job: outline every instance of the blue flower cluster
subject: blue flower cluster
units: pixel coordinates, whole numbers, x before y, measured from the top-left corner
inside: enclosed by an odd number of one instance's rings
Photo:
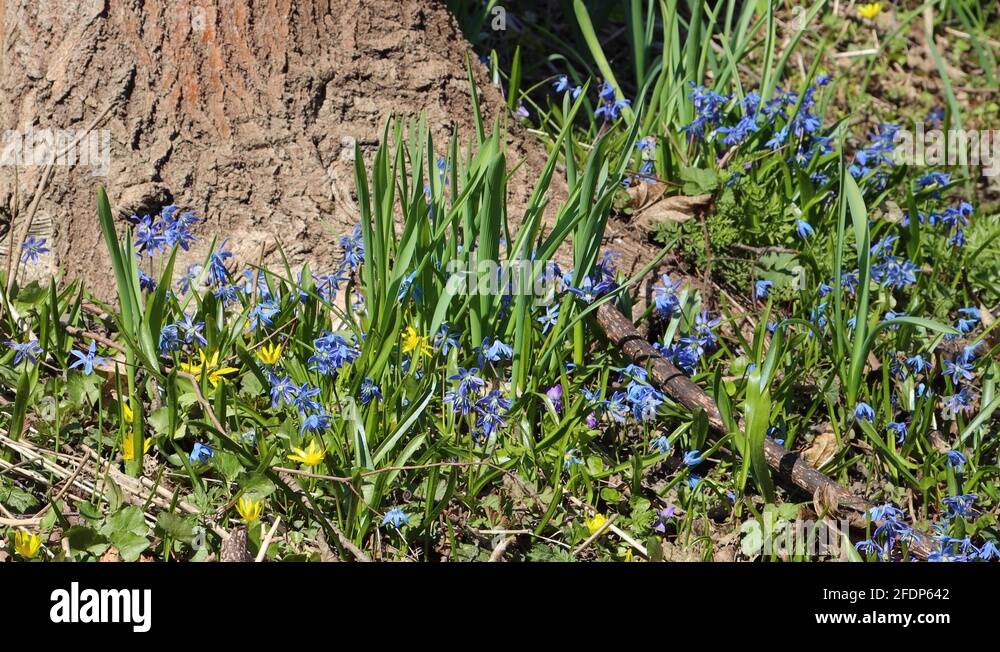
[[[654,348],[663,356],[688,375],[692,375],[696,373],[698,365],[706,355],[714,351],[717,345],[717,340],[714,330],[720,323],[720,318],[712,318],[704,310],[696,316],[693,328],[690,333],[679,338],[677,342],[672,344],[664,343],[655,343]]]
[[[452,405],[455,412],[464,415],[476,414],[476,428],[472,433],[473,441],[480,445],[486,443],[491,436],[507,425],[504,417],[512,405],[512,400],[505,398],[496,388],[484,394],[486,382],[479,374],[479,369],[459,367],[457,373],[448,378],[458,382],[458,387],[447,391],[444,398],[445,403]]]
[[[314,341],[314,353],[308,360],[309,368],[326,376],[335,376],[342,367],[353,362],[360,354],[360,349],[355,346],[350,346],[343,337],[328,332]]]
[[[176,205],[170,205],[163,208],[157,218],[148,214],[141,217],[135,215],[131,218],[136,224],[135,245],[136,251],[142,255],[152,256],[153,254],[171,249],[175,244],[186,251],[197,238],[190,230],[191,226],[199,221],[193,211],[180,211]]]

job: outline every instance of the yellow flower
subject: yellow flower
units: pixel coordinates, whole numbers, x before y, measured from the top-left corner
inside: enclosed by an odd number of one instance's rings
[[[312,467],[317,465],[322,462],[325,456],[325,451],[317,445],[314,439],[306,449],[296,448],[292,448],[293,454],[287,456],[289,460],[298,461],[307,466]]]
[[[211,359],[207,358],[203,350],[199,350],[200,361],[196,364],[192,362],[181,364],[181,370],[198,378],[207,373],[208,379],[213,387],[217,387],[219,383],[225,381],[225,375],[239,371],[239,368],[225,367],[218,367],[219,361],[219,355],[217,351],[212,355]]]
[[[124,439],[122,445],[122,456],[125,461],[131,461],[134,457],[134,449],[133,440],[130,433]],[[151,438],[145,438],[143,444],[143,454],[145,455],[150,449],[153,442]]]
[[[40,536],[36,534],[32,534],[25,530],[21,529],[15,533],[15,552],[23,557],[27,559],[33,559],[37,554],[41,545],[41,541]]]
[[[225,381],[225,375],[239,371],[239,368],[225,367],[218,367],[218,352],[215,352],[210,361],[206,364],[205,371],[208,372],[208,379],[213,387],[217,387],[219,383]]]
[[[607,520],[602,514],[598,513],[593,516],[594,517],[584,519],[584,523],[592,536],[599,531],[607,521]]]
[[[626,562],[633,562],[634,558],[632,548],[628,548],[625,553],[623,561]]]
[[[250,524],[259,520],[263,509],[263,500],[254,500],[246,496],[241,496],[237,502],[236,509],[239,514],[243,519],[246,524]]]
[[[402,335],[402,349],[403,353],[409,353],[412,351],[416,351],[418,355],[423,354],[430,354],[433,350],[429,343],[427,336],[420,336],[412,326],[407,326]]]
[[[217,387],[219,383],[225,381],[225,375],[239,371],[239,368],[225,367],[218,367],[219,361],[219,355],[217,351],[212,355],[211,359],[207,358],[203,350],[199,350],[199,355],[200,359],[197,364],[193,362],[180,364],[182,371],[197,377],[207,374],[208,379],[213,387]]]
[[[124,420],[128,423],[133,423],[134,415],[133,411],[128,403],[122,403],[123,412],[123,416]]]
[[[267,366],[272,366],[276,364],[280,357],[282,350],[282,346],[278,344],[269,344],[257,349],[256,354],[261,363]]]
[[[203,353],[199,352],[202,360],[196,364],[192,361],[185,363],[181,363],[180,367],[182,371],[196,377],[200,376],[203,366],[205,358]]]
[[[878,2],[858,5],[857,10],[858,15],[867,20],[872,20],[882,12],[882,4]]]

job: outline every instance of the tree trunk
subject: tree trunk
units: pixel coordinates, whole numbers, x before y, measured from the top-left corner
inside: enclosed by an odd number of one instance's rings
[[[373,151],[391,114],[425,115],[440,156],[453,129],[468,143],[474,133],[465,61],[471,59],[488,119],[505,107],[444,5],[430,0],[284,0],[228,1],[0,0],[0,128],[17,133],[16,148],[5,134],[6,165],[0,166],[0,226],[9,222],[16,193],[19,207],[14,247],[24,238],[30,216],[32,233],[50,238],[46,272],[62,267],[70,278],[80,275],[97,295],[109,299],[115,288],[95,217],[95,187],[105,184],[114,205],[124,215],[151,213],[170,202],[197,211],[199,243],[178,259],[177,269],[202,261],[213,237],[227,238],[240,261],[253,263],[280,244],[292,260],[311,259],[321,267],[333,265],[336,237],[355,225],[353,155],[356,142],[364,154]],[[49,171],[44,164],[8,164],[31,132],[36,141],[51,129],[59,136],[79,136],[92,125],[76,154],[109,146],[109,168],[56,161]],[[522,206],[545,156],[515,128],[510,159],[528,158],[512,184],[511,207]]]

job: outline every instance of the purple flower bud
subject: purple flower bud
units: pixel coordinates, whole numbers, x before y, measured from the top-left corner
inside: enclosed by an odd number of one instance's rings
[[[551,387],[546,391],[546,395],[552,402],[557,413],[561,413],[562,409],[562,404],[561,400],[563,395],[563,390],[562,385],[557,383]]]

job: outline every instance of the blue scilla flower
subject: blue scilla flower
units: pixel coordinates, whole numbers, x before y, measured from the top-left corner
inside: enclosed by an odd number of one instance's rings
[[[361,354],[359,349],[349,345],[343,337],[330,333],[326,333],[314,341],[314,352],[308,361],[311,369],[325,375],[334,375],[344,366],[351,363]]]
[[[711,350],[716,345],[716,337],[713,329],[721,323],[721,318],[710,318],[707,311],[703,310],[695,319],[695,333],[702,347],[707,350]]]
[[[703,457],[700,454],[700,450],[692,450],[685,452],[683,458],[683,464],[689,467],[695,466],[699,464],[703,461]]]
[[[854,411],[854,415],[856,419],[872,422],[875,417],[875,411],[870,405],[864,402],[859,402]]]
[[[974,330],[980,320],[980,311],[975,307],[964,307],[957,310],[961,316],[957,321],[956,327],[961,333],[966,334]]]
[[[547,307],[544,314],[536,319],[542,326],[542,334],[547,333],[558,321],[559,316],[560,304],[553,303],[553,304]]]
[[[780,129],[774,132],[771,138],[764,144],[773,151],[779,149],[787,140],[789,132],[789,126],[787,124]]]
[[[896,440],[899,444],[903,443],[908,435],[907,425],[902,422],[891,422],[886,425],[887,430],[894,432],[896,435]]]
[[[333,303],[338,295],[341,284],[349,280],[348,276],[344,274],[343,267],[332,273],[315,275],[313,277],[317,294],[325,301],[329,303]]]
[[[758,299],[763,299],[767,297],[770,289],[774,286],[773,282],[768,280],[757,280],[755,283],[755,297]]]
[[[944,187],[950,182],[950,176],[948,173],[937,171],[933,171],[927,173],[915,181],[918,188],[923,189],[933,186]]]
[[[511,406],[512,401],[503,397],[498,390],[493,390],[477,402],[475,408],[479,416],[477,424],[487,438],[501,428],[505,427],[506,423],[503,418]]]
[[[182,344],[176,324],[168,324],[161,328],[158,344],[161,353],[168,354],[180,350]]]
[[[229,282],[230,274],[226,265],[228,260],[233,257],[233,253],[225,249],[226,245],[228,241],[223,241],[219,248],[211,253],[209,257],[208,274],[208,279],[210,283],[218,287],[226,286]]]
[[[225,285],[221,285],[213,290],[213,296],[219,299],[227,306],[238,303],[240,292],[238,286],[227,284]]]
[[[979,558],[988,561],[993,559],[1000,558],[1000,550],[993,539],[985,542],[982,546],[978,548],[976,555]]]
[[[642,382],[646,382],[648,377],[648,373],[645,368],[634,364],[630,364],[621,368],[615,368],[614,370],[620,373],[622,380],[627,378],[637,380]]]
[[[796,221],[796,231],[799,237],[803,239],[806,239],[811,236],[815,233],[814,228],[807,222],[800,219]]]
[[[558,93],[569,91],[573,100],[577,99],[583,88],[579,85],[571,87],[567,75],[560,75],[553,83],[554,90]]]
[[[680,300],[676,293],[681,286],[684,280],[673,281],[668,274],[662,274],[661,279],[662,285],[657,285],[653,287],[655,309],[664,316],[671,317],[680,313]]]
[[[272,373],[268,373],[268,378],[270,386],[270,393],[272,401],[272,408],[276,408],[283,404],[290,405],[296,397],[299,389],[291,380],[288,376],[279,377]]]
[[[507,360],[512,359],[513,351],[511,347],[503,342],[498,338],[492,338],[486,337],[483,342],[481,349],[483,357],[491,362],[498,362],[502,360]]]
[[[729,101],[728,97],[690,81],[691,88],[690,97],[695,110],[695,116],[692,122],[681,128],[685,133],[697,139],[703,139],[706,132],[720,122],[722,117],[722,110]]]
[[[899,509],[890,503],[884,503],[886,504],[876,505],[869,510],[867,514],[870,520],[876,522],[880,522],[884,520],[899,520],[904,517],[904,513]]]
[[[944,399],[945,411],[953,415],[956,415],[962,412],[969,412],[972,408],[973,396],[968,386],[962,386],[956,393]]]
[[[279,313],[279,305],[274,301],[269,300],[258,303],[252,308],[248,316],[247,326],[250,332],[253,332],[262,326],[273,327],[273,317]]]
[[[208,444],[203,444],[200,442],[196,442],[193,447],[189,455],[189,462],[192,464],[206,464],[214,457],[214,449]]]
[[[602,409],[612,420],[618,423],[625,423],[629,413],[629,408],[626,401],[626,396],[624,392],[616,391],[606,400],[602,402]]]
[[[687,484],[690,490],[695,491],[699,485],[702,481],[702,477],[692,473],[687,476]]]
[[[319,387],[314,387],[307,383],[303,383],[296,391],[292,401],[299,413],[304,414],[308,412],[315,412],[321,410],[319,402],[313,399],[319,396],[321,391]]]
[[[340,245],[344,255],[344,259],[345,263],[351,271],[356,271],[364,261],[365,255],[363,236],[360,223],[354,227],[351,234],[340,237]]]
[[[366,405],[374,399],[382,400],[383,398],[381,391],[377,384],[369,377],[365,377],[360,387],[359,391],[360,399],[363,405]]]
[[[688,375],[693,375],[696,371],[698,362],[700,361],[701,355],[696,347],[691,346],[683,341],[677,344],[669,345],[654,344],[654,348],[665,358],[681,370]]]
[[[886,558],[889,552],[873,539],[866,539],[855,544],[855,548],[861,553],[867,556],[875,556],[879,558]]]
[[[140,290],[148,292],[155,292],[157,285],[156,280],[143,270],[139,269],[139,282]]]
[[[146,215],[138,220],[135,238],[135,248],[138,253],[142,255],[152,256],[155,253],[162,251],[166,248],[166,238],[163,232],[163,223],[149,215]]]
[[[884,287],[891,287],[898,290],[917,283],[916,273],[920,270],[918,266],[912,262],[895,256],[885,256],[880,263],[872,266],[871,272],[873,280]]]
[[[322,409],[307,415],[303,418],[300,430],[300,435],[309,432],[320,432],[329,429],[330,425],[330,416]]]
[[[459,367],[456,374],[449,377],[449,380],[459,381],[458,391],[461,396],[478,396],[483,388],[485,388],[485,382],[478,374],[479,368],[467,368]]]
[[[11,363],[13,367],[26,360],[32,364],[37,364],[38,359],[43,353],[43,349],[39,344],[38,340],[33,340],[23,343],[19,343],[7,339],[6,344],[16,353]]]
[[[576,296],[587,304],[591,303],[601,296],[614,288],[614,284],[606,280],[602,280],[595,282],[591,277],[587,276],[581,282],[579,287],[567,287],[568,291]]]
[[[396,297],[397,302],[402,302],[407,296],[412,286],[414,280],[416,276],[416,272],[411,272],[411,273],[403,277]]]
[[[755,119],[751,116],[745,116],[739,120],[735,126],[731,127],[720,126],[716,129],[716,133],[720,135],[722,144],[729,146],[737,145],[746,139],[751,133],[756,133],[759,129]]]
[[[88,376],[93,373],[93,368],[95,364],[100,365],[106,362],[105,358],[96,355],[96,349],[95,342],[91,340],[87,353],[76,350],[69,351],[77,360],[70,365],[70,368],[75,368],[82,367],[84,375]]]
[[[955,450],[949,450],[946,455],[946,462],[948,466],[959,471],[963,470],[967,461],[966,457],[959,451]]]
[[[185,313],[183,319],[178,321],[174,324],[183,338],[186,344],[202,347],[207,346],[207,341],[203,334],[204,322],[195,322],[191,316]]]
[[[567,449],[563,456],[563,469],[565,470],[570,469],[572,466],[584,464],[583,460],[580,456],[580,451],[577,449]]]
[[[434,337],[434,346],[440,350],[443,357],[447,357],[450,350],[459,348],[459,333],[452,330],[448,324],[442,324],[438,330]]]
[[[964,381],[973,380],[974,376],[973,372],[974,364],[971,360],[962,356],[959,356],[954,359],[944,361],[944,375],[951,376],[953,383],[957,385]]]
[[[633,417],[638,421],[648,421],[654,418],[659,407],[665,400],[664,395],[653,387],[644,382],[634,379],[626,388],[626,399],[630,404]]]
[[[964,517],[974,514],[973,504],[978,500],[978,494],[963,494],[952,496],[947,496],[942,499],[942,505],[947,511],[945,516],[948,520],[958,517]]]
[[[919,354],[915,354],[906,359],[906,363],[913,373],[921,373],[931,368],[930,362],[926,358]]]
[[[32,235],[28,235],[20,245],[21,253],[21,262],[26,262],[34,264],[39,263],[39,256],[50,251],[46,246],[46,238],[37,238]]]
[[[672,448],[669,438],[665,435],[661,434],[650,442],[650,450],[656,451],[659,454],[667,454]]]
[[[201,265],[193,264],[188,266],[185,272],[178,281],[178,287],[182,295],[185,295],[192,289],[193,285],[200,275],[203,269]]]
[[[594,114],[595,117],[602,118],[606,121],[618,119],[623,108],[631,104],[629,99],[616,99],[616,94],[614,89],[609,82],[604,81],[599,89],[599,105]]]
[[[386,512],[382,521],[382,526],[389,525],[398,530],[404,525],[409,525],[409,518],[403,510],[399,507],[395,507]]]

